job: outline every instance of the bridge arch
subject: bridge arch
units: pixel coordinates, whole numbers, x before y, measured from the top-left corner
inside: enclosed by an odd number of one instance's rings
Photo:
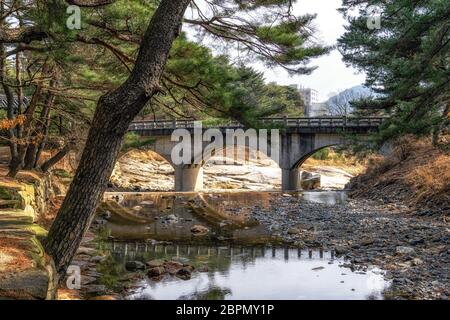
[[[292,169],[300,169],[303,164],[311,157],[315,154],[320,151],[331,147],[337,146],[340,144],[333,144],[329,145],[326,145],[313,150],[303,155],[294,165]]]
[[[369,117],[361,118],[334,117],[312,118],[284,118],[259,119],[273,125],[282,125],[283,127],[278,150],[279,156],[278,164],[282,170],[282,189],[286,191],[299,189],[300,182],[299,175],[299,167],[312,155],[319,150],[328,147],[348,143],[342,133],[364,135],[378,129],[384,118],[373,118]],[[182,128],[190,132],[195,131],[195,124],[189,120],[134,122],[128,129],[143,136],[152,136],[155,140],[151,149],[167,159],[175,169],[175,191],[194,191],[202,189],[203,183],[203,166],[208,159],[193,165],[174,165],[171,159],[171,153],[173,148],[178,142],[171,141],[171,135],[175,129]],[[227,129],[243,128],[240,124],[233,123],[217,129],[224,135]],[[211,142],[205,142],[202,146],[201,154],[203,158],[203,149]],[[201,155],[199,150],[195,156]]]

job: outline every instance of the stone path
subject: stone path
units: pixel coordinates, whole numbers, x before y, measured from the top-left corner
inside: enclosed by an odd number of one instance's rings
[[[51,298],[53,290],[49,290],[53,285],[53,270],[47,260],[39,239],[46,235],[47,231],[36,223],[37,215],[33,205],[35,201],[35,190],[32,184],[14,182],[2,177],[0,183],[0,299],[42,299]]]

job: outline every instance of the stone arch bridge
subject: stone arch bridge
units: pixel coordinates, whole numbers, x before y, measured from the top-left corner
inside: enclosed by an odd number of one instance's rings
[[[282,170],[282,191],[289,191],[300,190],[300,167],[306,160],[316,152],[327,147],[351,143],[352,137],[357,135],[363,138],[372,132],[377,131],[384,118],[378,117],[331,117],[309,118],[284,118],[273,118],[261,119],[262,123],[272,128],[280,128],[280,133],[277,145],[278,158],[277,162]],[[175,165],[171,158],[172,149],[180,142],[171,140],[174,129],[184,129],[193,134],[195,129],[195,122],[190,120],[158,120],[156,121],[135,121],[129,126],[129,131],[134,132],[141,136],[155,138],[150,144],[149,149],[164,157],[175,168],[175,191],[184,192],[201,190],[203,186],[203,166],[208,159],[204,159],[201,163],[188,165]],[[213,127],[222,133],[224,142],[227,130],[244,129],[241,124],[233,122]],[[193,158],[201,157],[206,147],[211,141],[202,142],[202,150],[193,151]],[[203,126],[201,130],[204,132],[212,127]],[[247,140],[245,140],[242,146],[248,147]],[[235,147],[240,141],[234,141]],[[268,145],[272,143],[269,138]]]

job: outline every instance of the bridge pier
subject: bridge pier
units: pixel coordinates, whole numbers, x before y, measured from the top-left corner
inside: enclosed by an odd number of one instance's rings
[[[175,192],[183,192],[198,191],[203,189],[203,168],[199,166],[188,167],[180,166],[176,166],[175,169]]]
[[[282,191],[294,191],[301,190],[301,179],[300,175],[301,173],[299,169],[297,168],[293,168],[295,169],[282,169]]]

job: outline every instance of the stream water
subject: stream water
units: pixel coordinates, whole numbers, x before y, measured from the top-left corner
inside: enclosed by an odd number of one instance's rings
[[[384,279],[384,272],[376,268],[370,268],[363,272],[354,272],[344,267],[345,261],[335,257],[332,251],[301,250],[283,247],[260,225],[252,219],[251,212],[258,207],[271,207],[273,197],[284,196],[276,192],[244,193],[231,192],[227,193],[196,194],[154,193],[132,194],[107,194],[101,210],[113,212],[106,226],[114,240],[104,244],[104,250],[110,252],[115,268],[124,271],[126,261],[139,261],[144,262],[156,259],[177,261],[195,266],[199,270],[203,269],[207,272],[193,272],[191,280],[184,280],[168,275],[157,281],[147,278],[136,283],[135,289],[127,293],[127,299],[382,299],[382,291],[390,285]],[[331,204],[342,203],[346,198],[345,192],[299,192],[291,195],[302,201],[319,202]],[[191,226],[200,224],[212,230],[208,236],[198,238],[190,232]]]

